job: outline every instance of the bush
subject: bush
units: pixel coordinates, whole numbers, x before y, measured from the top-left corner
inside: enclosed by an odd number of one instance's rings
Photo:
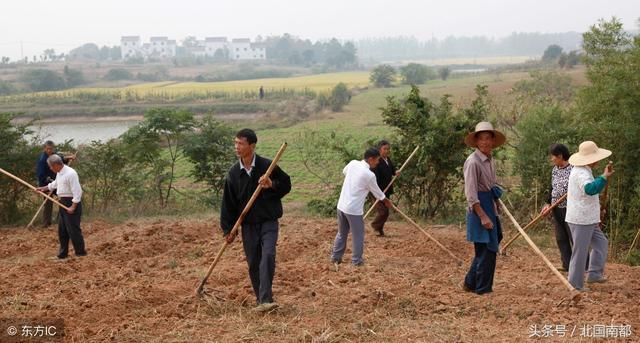
[[[211,116],[207,116],[197,123],[197,130],[186,136],[183,150],[186,157],[193,165],[189,175],[195,178],[196,182],[201,182],[206,184],[208,193],[206,197],[208,203],[215,205],[220,204],[220,193],[224,185],[224,180],[228,169],[235,159],[234,148],[233,143],[234,133],[232,129],[221,122],[217,121]]]
[[[82,148],[81,156],[82,160],[78,165],[77,169],[81,177],[83,188],[85,192],[84,201],[89,210],[95,209],[105,212],[116,202],[121,205],[129,200],[129,190],[136,187],[135,176],[139,174],[137,170],[131,166],[135,165],[130,159],[125,145],[117,140],[111,140],[105,143],[98,141],[92,141],[89,145]]]
[[[370,75],[370,81],[377,87],[391,87],[393,82],[395,81],[396,70],[392,66],[384,64],[377,67],[373,69]]]
[[[34,168],[40,148],[25,139],[26,136],[33,133],[27,127],[32,123],[21,125],[13,124],[11,120],[16,116],[14,114],[4,113],[0,113],[0,167],[20,178],[26,181],[30,181],[35,180]],[[0,198],[0,224],[7,224],[14,223],[21,219],[32,207],[32,203],[27,200],[35,198],[31,190],[9,177],[2,174],[0,176],[0,191],[2,195]]]
[[[424,65],[415,63],[411,63],[406,66],[400,67],[400,73],[402,77],[402,82],[405,84],[412,84],[417,85],[426,83],[428,80],[436,78],[435,72],[430,68]]]
[[[9,95],[14,93],[17,91],[15,86],[10,82],[2,80],[0,80],[0,96],[5,95]]]
[[[82,84],[85,83],[84,75],[83,75],[82,71],[74,69],[72,69],[65,65],[63,74],[65,79],[66,85],[66,87],[74,87]]]
[[[36,92],[41,91],[50,91],[63,89],[67,86],[64,78],[57,73],[53,71],[46,69],[33,69],[25,71],[21,77],[22,82],[23,82],[27,85],[29,89]]]
[[[465,108],[455,113],[447,95],[442,97],[438,105],[420,96],[419,89],[413,85],[408,95],[400,100],[393,97],[387,98],[387,104],[382,110],[382,116],[385,123],[397,129],[398,141],[394,149],[397,161],[405,160],[416,146],[421,145],[413,161],[413,166],[404,170],[403,177],[398,179],[396,191],[399,198],[403,198],[410,206],[411,211],[423,217],[432,218],[450,209],[457,210],[458,201],[452,201],[462,181],[462,167],[469,152],[463,141],[465,136],[474,126],[479,121],[488,115],[487,97],[488,93],[486,86],[480,86],[476,88],[477,97],[469,108]]]
[[[125,80],[129,80],[133,79],[133,75],[126,69],[122,68],[113,68],[115,69],[111,69],[105,74],[104,79],[107,80],[112,81]]]

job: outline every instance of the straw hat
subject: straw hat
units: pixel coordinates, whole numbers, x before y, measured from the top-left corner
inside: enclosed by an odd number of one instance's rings
[[[464,141],[466,145],[473,148],[477,147],[476,142],[476,134],[480,132],[484,132],[486,131],[494,133],[495,140],[494,144],[494,148],[499,146],[505,143],[506,139],[505,135],[499,131],[495,130],[490,122],[479,122],[475,127],[475,131],[470,133],[465,137]]]
[[[613,153],[609,150],[598,148],[597,145],[592,141],[585,141],[580,144],[578,152],[570,156],[569,161],[570,164],[576,166],[585,166],[596,162],[606,158]]]

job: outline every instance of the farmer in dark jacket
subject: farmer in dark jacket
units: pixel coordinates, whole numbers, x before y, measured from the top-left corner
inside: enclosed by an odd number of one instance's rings
[[[255,154],[257,139],[255,132],[249,129],[242,129],[236,134],[235,143],[235,151],[239,160],[230,169],[225,180],[220,219],[221,227],[229,244],[236,238],[230,233],[235,223],[257,187],[264,188],[243,221],[242,226],[242,238],[244,250],[249,268],[249,274],[258,304],[256,310],[260,312],[270,311],[278,306],[273,300],[272,289],[272,283],[275,272],[276,245],[279,227],[278,220],[283,214],[283,210],[281,200],[291,189],[290,177],[280,168],[276,167],[269,178],[263,177],[272,161]]]
[[[52,182],[56,179],[56,173],[52,171],[49,167],[47,160],[52,154],[57,154],[61,157],[65,164],[74,159],[76,155],[64,156],[56,152],[54,142],[48,139],[43,146],[43,151],[40,155],[36,164],[36,175],[39,187],[45,186]],[[53,204],[51,200],[46,200],[43,210],[43,221],[42,226],[46,228],[52,224],[52,214]],[[55,195],[55,190],[49,194],[50,195]]]
[[[380,189],[383,190],[391,183],[391,181],[397,172],[395,166],[389,157],[390,153],[390,143],[386,140],[382,140],[378,143],[377,147],[380,153],[380,160],[377,166],[372,170],[375,174],[377,183]],[[378,234],[378,236],[384,236],[384,226],[389,216],[389,209],[383,202],[378,202],[375,207],[376,211],[376,216],[372,222],[371,225]],[[388,199],[393,193],[393,185],[385,193],[385,195]]]

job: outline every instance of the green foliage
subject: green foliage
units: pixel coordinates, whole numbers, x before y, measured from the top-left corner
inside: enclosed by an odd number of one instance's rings
[[[53,71],[46,69],[31,69],[24,72],[21,77],[21,81],[25,83],[31,91],[48,91],[64,89],[66,85],[64,78],[57,73]]]
[[[320,182],[321,186],[316,193],[320,197],[315,197],[307,202],[307,208],[310,212],[324,216],[335,216],[337,203],[340,193],[343,176],[342,169],[348,162],[362,158],[363,147],[356,148],[353,137],[349,135],[340,135],[335,131],[326,132],[306,129],[298,133],[292,145],[295,149],[306,171]]]
[[[65,65],[63,73],[64,79],[65,77],[66,87],[74,87],[82,84],[86,82],[83,75],[82,71],[74,69],[72,69]]]
[[[451,73],[451,69],[448,67],[442,67],[438,70],[438,74],[440,78],[444,81],[446,81],[450,75]]]
[[[395,81],[396,71],[391,65],[383,64],[373,69],[370,75],[370,81],[377,87],[391,87],[393,82]]]
[[[340,196],[342,183],[338,183],[333,189],[329,195],[321,198],[314,198],[307,202],[307,208],[309,212],[325,217],[335,217],[337,214],[337,204]]]
[[[640,176],[637,172],[640,166],[640,92],[640,36],[631,36],[623,30],[623,24],[614,17],[611,21],[601,21],[584,34],[584,53],[583,60],[587,68],[587,74],[590,84],[582,89],[579,94],[577,108],[583,124],[583,137],[593,140],[600,146],[612,150],[616,169],[616,173],[611,180],[609,193],[615,195],[611,199],[609,220],[615,222],[611,229],[610,238],[614,242],[619,239],[629,239],[630,233],[636,231],[640,213],[637,209],[640,204]]]
[[[136,187],[141,180],[134,180],[139,174],[134,166],[136,165],[129,157],[126,145],[117,140],[111,140],[107,142],[93,141],[88,145],[81,148],[81,160],[76,168],[81,177],[84,194],[83,201],[90,210],[97,209],[103,212],[108,210],[114,204],[124,205],[131,197],[132,190],[136,193],[140,190]]]
[[[553,143],[561,143],[569,147],[570,151],[576,151],[580,139],[577,122],[571,112],[562,108],[558,105],[542,105],[532,108],[517,124],[518,140],[515,144],[515,153],[514,170],[521,178],[522,186],[526,197],[532,197],[537,188],[539,197],[549,190],[551,178],[550,174],[552,166],[549,162],[548,147]]]
[[[313,65],[322,65],[330,69],[336,69],[340,70],[354,68],[357,64],[356,49],[352,42],[340,43],[337,39],[333,38],[326,42],[316,42],[314,43],[309,40],[304,40],[289,34],[285,34],[281,36],[274,36],[266,38],[263,43],[266,47],[266,57],[270,60],[286,64],[312,66]]]
[[[428,80],[436,78],[435,72],[430,68],[424,65],[415,63],[409,63],[409,64],[400,68],[400,73],[402,77],[402,82],[405,84],[410,84],[417,85],[426,83]]]
[[[111,81],[124,80],[129,80],[133,79],[133,75],[127,69],[121,68],[112,68],[114,69],[110,69],[105,75],[103,79]]]
[[[565,68],[570,69],[579,64],[580,62],[580,55],[578,51],[573,50],[568,53],[570,54],[567,54],[563,52],[560,56],[558,60],[558,64],[561,68]]]
[[[421,216],[431,218],[456,206],[456,201],[451,201],[462,180],[462,166],[469,152],[463,142],[465,136],[477,122],[488,115],[487,94],[486,86],[478,86],[476,90],[477,96],[469,108],[454,112],[448,96],[443,96],[438,105],[421,96],[418,87],[412,86],[410,93],[402,101],[392,97],[387,98],[387,105],[381,112],[385,123],[397,129],[398,141],[394,146],[396,160],[405,160],[413,149],[420,144],[420,148],[413,160],[413,167],[403,170],[403,177],[398,179],[397,195],[411,205],[411,210]]]
[[[195,124],[192,112],[183,110],[162,108],[163,109],[152,109],[146,112],[142,122],[132,127],[122,135],[123,142],[128,145],[128,149],[136,164],[148,174],[157,197],[159,205],[163,208],[167,206],[171,192],[174,188],[176,162],[184,155],[182,150],[186,134],[192,130]],[[166,150],[167,154],[162,154],[162,147]]]
[[[11,120],[16,116],[14,114],[6,113],[0,113],[0,167],[20,178],[27,181],[35,180],[34,165],[37,159],[39,148],[32,143],[26,140],[26,135],[33,133],[27,128],[32,123],[22,124],[13,124]],[[29,199],[35,198],[31,190],[9,177],[2,174],[0,177],[0,192],[3,194],[0,198],[0,224],[14,223],[21,218],[30,207]]]
[[[189,175],[195,178],[196,182],[204,182],[207,186],[208,193],[207,198],[208,202],[215,205],[219,204],[220,197],[220,193],[224,185],[225,176],[228,169],[235,159],[234,148],[233,143],[234,133],[232,129],[221,122],[217,121],[211,116],[207,116],[195,126],[199,129],[185,136],[185,143],[183,148],[185,156],[193,165]]]
[[[559,45],[553,44],[549,46],[548,46],[546,50],[544,52],[542,57],[542,61],[545,62],[552,62],[557,60],[561,55],[563,51],[562,47],[559,46]]]
[[[16,88],[11,82],[3,80],[0,80],[0,96],[5,95],[9,95],[14,93],[17,91]]]
[[[345,83],[340,82],[333,88],[331,94],[329,98],[329,103],[331,107],[331,110],[335,112],[339,112],[343,110],[344,105],[348,104],[351,98],[351,95]]]

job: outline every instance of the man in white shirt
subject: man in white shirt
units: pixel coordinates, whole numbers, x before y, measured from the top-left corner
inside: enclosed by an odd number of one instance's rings
[[[58,230],[60,247],[57,259],[65,259],[68,255],[68,251],[69,239],[72,242],[76,256],[86,256],[85,244],[80,225],[82,212],[82,205],[81,203],[82,191],[78,175],[74,169],[64,164],[62,159],[59,155],[53,154],[47,158],[47,163],[50,169],[56,173],[56,179],[52,182],[45,186],[38,187],[38,190],[50,192],[57,189],[57,194],[61,203],[69,208],[69,210],[59,210],[60,217],[58,224]]]
[[[332,263],[337,264],[341,263],[343,255],[345,251],[348,236],[350,229],[353,233],[352,242],[352,264],[356,266],[361,266],[364,262],[363,258],[364,236],[364,229],[363,208],[367,194],[371,192],[376,199],[383,202],[387,208],[393,207],[391,203],[379,187],[376,180],[376,176],[371,170],[378,165],[380,158],[380,154],[378,150],[374,148],[369,148],[364,155],[364,160],[359,161],[355,160],[351,161],[343,170],[345,177],[337,207],[338,231],[335,240],[331,258]]]

